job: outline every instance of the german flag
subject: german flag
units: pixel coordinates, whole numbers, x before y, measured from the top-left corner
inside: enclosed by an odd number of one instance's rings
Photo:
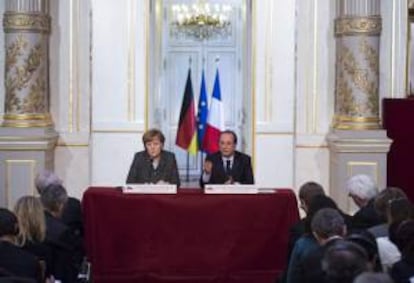
[[[197,128],[195,112],[195,104],[194,100],[193,89],[191,79],[191,69],[189,69],[181,108],[178,127],[176,139],[176,145],[187,151],[191,154],[197,154]]]

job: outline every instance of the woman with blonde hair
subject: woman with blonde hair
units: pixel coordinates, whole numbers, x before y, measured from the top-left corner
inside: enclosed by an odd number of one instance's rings
[[[45,244],[46,232],[46,224],[44,210],[43,206],[39,198],[32,196],[22,196],[17,202],[15,206],[14,211],[18,219],[19,226],[18,243],[23,249],[38,257],[38,259],[46,264],[45,271],[45,275],[49,277],[48,269],[52,261],[52,252],[49,246]]]

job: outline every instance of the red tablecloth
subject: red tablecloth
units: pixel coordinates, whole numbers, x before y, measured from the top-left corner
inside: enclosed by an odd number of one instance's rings
[[[198,190],[180,190],[177,195],[126,195],[112,188],[94,188],[87,189],[83,197],[87,254],[92,264],[93,282],[237,282],[272,283],[286,264],[286,252],[289,227],[299,219],[295,195],[289,190],[279,190],[273,194],[245,195],[204,195]]]

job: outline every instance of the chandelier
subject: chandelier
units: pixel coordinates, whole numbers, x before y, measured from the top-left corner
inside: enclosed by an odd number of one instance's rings
[[[176,36],[187,36],[195,38],[199,40],[203,40],[218,36],[221,37],[228,37],[231,33],[231,25],[230,18],[232,10],[231,6],[227,4],[211,4],[204,0],[199,0],[195,3],[191,4],[173,4],[171,7],[172,22],[171,20],[171,33]]]

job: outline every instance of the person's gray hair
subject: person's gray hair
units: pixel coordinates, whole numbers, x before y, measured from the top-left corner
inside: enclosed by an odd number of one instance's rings
[[[311,223],[311,230],[315,233],[320,237],[324,239],[327,239],[333,236],[343,236],[344,227],[346,227],[344,219],[340,213],[337,209],[329,208],[325,208],[318,211],[314,216]]]
[[[37,190],[40,195],[44,189],[50,185],[54,184],[57,185],[62,185],[62,181],[54,172],[47,170],[41,171],[43,172],[38,173],[35,179],[35,185]]]
[[[66,190],[62,185],[58,184],[52,184],[43,189],[41,195],[40,195],[42,203],[45,209],[51,212],[59,212],[59,209],[64,206],[68,198],[68,196]]]
[[[357,276],[353,282],[354,283],[393,283],[393,281],[389,275],[385,273],[380,272],[374,273],[376,272],[364,272]]]
[[[348,193],[349,194],[359,197],[360,199],[367,200],[373,199],[378,193],[378,189],[376,184],[375,183],[372,179],[372,178],[367,175],[361,174],[352,177],[347,181],[346,185],[346,189]]]

